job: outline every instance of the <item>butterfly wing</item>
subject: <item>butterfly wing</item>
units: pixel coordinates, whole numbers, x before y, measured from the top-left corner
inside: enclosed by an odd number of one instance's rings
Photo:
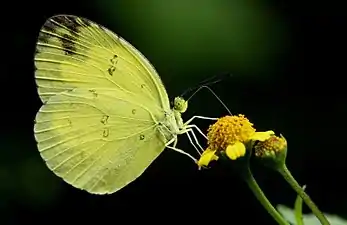
[[[158,110],[161,114],[163,110],[170,110],[169,100],[164,86],[159,76],[153,67],[147,59],[129,43],[109,30],[87,19],[69,15],[58,15],[48,19],[41,29],[39,34],[35,56],[35,63],[36,69],[35,76],[40,98],[44,102],[56,94],[66,90],[70,90],[74,88],[90,88],[99,87],[123,90],[131,95],[136,94],[145,96],[148,103],[152,105],[153,110]]]
[[[158,130],[158,121],[165,121],[165,112],[170,111],[168,98],[164,87],[157,73],[144,56],[126,41],[105,28],[91,21],[79,17],[64,15],[60,15],[48,19],[42,28],[39,35],[35,57],[36,70],[35,75],[39,95],[44,104],[36,116],[35,135],[40,153],[48,166],[53,172],[75,187],[99,194],[112,193],[118,190],[137,178],[164,149],[166,141]]]
[[[54,95],[45,103],[36,116],[35,135],[41,156],[52,171],[68,183],[77,188],[83,189],[91,193],[100,194],[113,193],[137,178],[164,149],[165,145],[157,129],[157,125],[153,120],[153,116],[147,107],[140,104],[139,98],[133,98],[121,91],[98,89],[75,89]]]

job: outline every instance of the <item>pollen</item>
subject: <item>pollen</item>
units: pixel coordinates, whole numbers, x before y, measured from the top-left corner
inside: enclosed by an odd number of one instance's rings
[[[208,135],[207,133],[209,148],[215,150],[225,150],[228,146],[233,144],[237,142],[241,142],[243,143],[247,141],[255,132],[255,128],[253,128],[253,125],[244,115],[240,114],[236,116],[226,116],[221,118],[217,120],[217,122],[210,126],[208,130]]]
[[[265,156],[274,155],[286,149],[287,143],[285,139],[280,137],[275,136],[271,136],[270,138],[262,142],[259,142],[255,145],[254,150],[255,154],[257,157],[261,157]]]

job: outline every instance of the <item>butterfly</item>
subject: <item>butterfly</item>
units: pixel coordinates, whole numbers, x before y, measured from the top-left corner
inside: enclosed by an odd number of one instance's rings
[[[200,129],[191,122],[196,118],[217,120],[214,118],[195,116],[185,122],[180,115],[187,110],[188,102],[181,97],[175,97],[171,108],[167,92],[157,72],[147,59],[136,48],[119,36],[102,26],[87,19],[71,15],[58,15],[50,18],[43,25],[39,33],[35,55],[35,78],[39,96],[43,103],[35,118],[34,133],[40,154],[50,170],[74,187],[96,194],[111,194],[121,189],[141,175],[165,148],[172,149],[189,157],[196,162],[195,158],[183,150],[176,148],[178,135],[186,134],[195,149],[202,149],[195,135],[194,130],[206,137]]]

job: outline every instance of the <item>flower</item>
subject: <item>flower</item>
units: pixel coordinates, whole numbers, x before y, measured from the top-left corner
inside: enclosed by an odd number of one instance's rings
[[[280,137],[273,135],[268,139],[264,141],[261,141],[255,144],[254,148],[254,152],[255,156],[258,160],[261,160],[263,164],[274,169],[281,168],[285,163],[287,152],[287,142],[285,138],[281,135]]]
[[[208,147],[203,153],[197,163],[199,167],[206,166],[213,160],[218,160],[218,153],[224,151],[230,160],[235,160],[242,157],[246,154],[246,146],[249,142],[258,141],[264,141],[270,138],[274,133],[273,131],[257,132],[252,123],[243,115],[239,113],[239,115],[230,116],[226,116],[218,119],[216,123],[215,123],[209,127],[207,136],[208,138]]]
[[[279,137],[275,136],[271,136],[270,138],[264,141],[261,141],[259,142],[254,146],[255,154],[256,157],[268,157],[273,156],[282,152],[286,150],[287,146],[287,143],[284,137],[283,136]]]

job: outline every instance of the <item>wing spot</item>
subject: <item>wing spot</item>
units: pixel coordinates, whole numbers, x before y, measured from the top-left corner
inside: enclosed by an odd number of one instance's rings
[[[114,55],[113,58],[110,59],[111,64],[113,65],[117,64],[118,60],[117,58],[119,57],[116,55]]]
[[[99,95],[98,94],[96,91],[97,90],[91,89],[88,91],[91,92],[95,98]]]
[[[106,125],[109,117],[108,115],[103,115],[103,117],[101,119],[101,123],[105,125]]]
[[[119,57],[116,55],[114,55],[113,58],[110,59],[111,66],[110,67],[108,70],[109,75],[113,76],[113,74],[116,69],[115,65],[117,64],[118,60],[117,58]]]
[[[113,74],[116,68],[113,66],[111,66],[108,70],[109,75],[112,76],[113,76]]]
[[[136,114],[136,109],[132,109],[132,114],[136,115],[134,114]]]
[[[145,84],[141,84],[141,88],[144,88],[145,86]]]
[[[105,128],[103,131],[103,137],[108,137],[109,135],[109,129]]]
[[[141,134],[140,136],[140,140],[144,140],[145,139],[145,135]]]

